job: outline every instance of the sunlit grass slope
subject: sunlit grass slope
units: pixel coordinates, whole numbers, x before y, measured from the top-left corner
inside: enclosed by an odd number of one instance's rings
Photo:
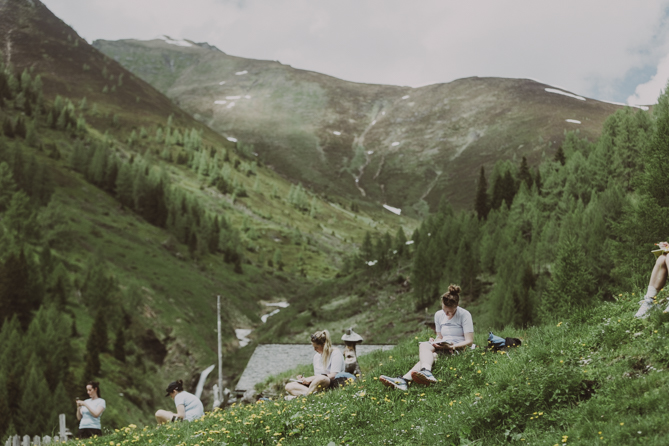
[[[534,327],[522,332],[508,330],[497,335],[523,337],[523,345],[506,353],[490,353],[480,348],[436,362],[434,373],[440,382],[428,388],[412,384],[406,393],[389,389],[377,382],[380,374],[396,375],[405,372],[417,359],[417,342],[428,337],[427,331],[408,338],[392,351],[375,353],[361,358],[363,373],[358,382],[345,388],[287,402],[280,398],[207,414],[201,421],[141,429],[130,427],[84,443],[93,445],[140,444],[200,445],[213,444],[257,445],[265,444],[327,445],[334,444],[458,445],[462,444],[587,445],[631,444],[664,445],[669,442],[669,428],[666,423],[669,352],[669,318],[658,311],[645,321],[633,318],[638,296],[624,294],[614,301],[541,327]],[[474,340],[484,346],[487,334],[479,328]]]

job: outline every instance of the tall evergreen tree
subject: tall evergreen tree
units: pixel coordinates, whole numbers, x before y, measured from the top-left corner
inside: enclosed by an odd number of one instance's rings
[[[126,362],[125,341],[124,330],[122,326],[119,326],[116,334],[113,351],[113,356],[118,360],[122,362]]]
[[[519,183],[523,183],[527,184],[528,189],[531,189],[533,184],[533,179],[525,156],[523,156],[522,159],[518,174],[518,179]]]
[[[51,401],[50,394],[44,374],[38,364],[38,359],[33,355],[28,366],[28,373],[27,378],[23,387],[23,393],[19,405],[17,420],[17,427],[23,434],[31,436],[44,434],[46,429],[46,423],[51,413]]]
[[[485,170],[483,166],[481,166],[479,178],[477,186],[477,190],[475,204],[475,210],[479,219],[486,219],[488,214],[490,210],[490,206],[489,199],[487,192],[488,186],[487,181],[485,175]]]

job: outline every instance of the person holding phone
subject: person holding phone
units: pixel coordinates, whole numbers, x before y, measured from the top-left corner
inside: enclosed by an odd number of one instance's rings
[[[77,410],[76,415],[78,420],[80,421],[78,434],[78,438],[83,439],[102,435],[100,418],[106,408],[106,404],[105,400],[101,398],[99,383],[94,381],[89,381],[86,386],[86,390],[89,398],[85,400],[76,399]]]
[[[458,349],[463,349],[468,346],[472,345],[474,333],[472,318],[470,312],[458,306],[461,288],[456,285],[451,284],[445,294],[441,298],[442,309],[435,313],[435,324],[436,338],[432,338],[427,342],[419,343],[419,360],[413,368],[402,377],[390,377],[382,374],[379,379],[384,385],[406,391],[408,380],[424,385],[428,385],[437,382],[431,371],[434,361],[438,354],[452,354]]]

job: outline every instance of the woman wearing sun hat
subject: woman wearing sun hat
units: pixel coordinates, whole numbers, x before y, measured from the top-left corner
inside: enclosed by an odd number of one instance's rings
[[[183,380],[178,380],[170,383],[166,390],[166,396],[170,396],[174,400],[177,412],[176,413],[164,410],[158,410],[155,414],[156,421],[160,424],[184,420],[188,421],[192,421],[201,417],[205,414],[202,403],[195,395],[183,390]]]

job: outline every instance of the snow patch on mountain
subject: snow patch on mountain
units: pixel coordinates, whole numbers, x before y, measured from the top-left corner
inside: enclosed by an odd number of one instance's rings
[[[581,124],[581,121],[573,119],[567,119],[564,121],[571,123],[577,124]]]
[[[194,45],[182,39],[180,40],[176,40],[169,37],[169,36],[164,35],[157,38],[161,40],[162,40],[169,44],[177,46],[186,47],[191,47]]]
[[[584,101],[587,100],[583,97],[576,95],[560,90],[552,88],[545,88],[546,92],[559,94],[574,98],[580,100]]]
[[[401,209],[389,206],[389,205],[384,204],[383,207],[384,208],[389,211],[397,215],[401,215]]]
[[[245,71],[236,72],[235,75],[243,75],[248,73],[248,71],[244,70]]]

